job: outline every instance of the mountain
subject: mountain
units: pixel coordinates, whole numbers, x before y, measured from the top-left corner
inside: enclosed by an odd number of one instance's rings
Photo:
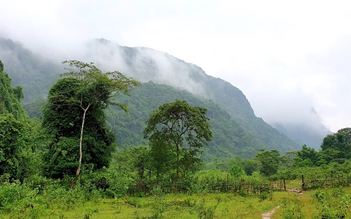
[[[124,103],[128,104],[129,114],[127,115],[122,111],[115,108],[111,108],[107,111],[108,115],[108,124],[112,131],[117,134],[117,144],[125,146],[130,146],[148,143],[143,138],[143,130],[145,127],[145,122],[153,110],[157,109],[159,105],[179,99],[186,100],[192,105],[204,107],[208,110],[207,116],[210,118],[211,129],[214,137],[208,148],[205,149],[204,157],[207,161],[216,158],[230,158],[238,155],[242,157],[252,158],[260,149],[278,149],[283,152],[294,150],[295,143],[290,140],[290,145],[286,142],[287,137],[275,131],[277,135],[271,135],[275,142],[266,141],[245,130],[239,123],[232,119],[230,119],[230,115],[212,101],[196,96],[185,90],[180,91],[168,85],[162,85],[152,82],[148,82],[139,87],[135,88],[131,93],[131,97],[125,96],[120,96],[118,100]],[[267,130],[263,126],[262,132],[267,133]],[[286,148],[280,147],[282,144]]]
[[[308,124],[298,123],[300,124],[293,123],[291,124],[275,123],[270,125],[274,126],[273,127],[283,134],[287,135],[288,136],[300,145],[304,145],[305,144],[310,147],[317,149],[320,149],[320,147],[324,138],[328,135],[332,134],[332,132],[330,131],[324,126],[320,123],[314,123],[320,126],[316,127],[310,126]]]
[[[25,95],[23,101],[26,102],[38,97],[46,98],[51,85],[55,83],[58,79],[58,73],[61,73],[63,69],[60,65],[60,62],[54,63],[51,61],[45,59],[23,47],[23,45],[17,42],[13,42],[13,41],[9,39],[5,39],[0,37],[0,59],[4,63],[5,67],[5,71],[11,76],[12,82],[14,86],[21,86]]]
[[[183,61],[165,53],[146,48],[134,48],[121,46],[103,39],[92,40],[81,49],[80,54],[76,54],[76,59],[94,63],[103,70],[118,70],[130,77],[143,82],[143,86],[132,90],[131,98],[122,96],[120,100],[128,103],[130,111],[129,117],[115,109],[111,108],[107,111],[110,128],[117,134],[117,142],[122,146],[132,146],[146,143],[142,136],[142,131],[145,126],[145,122],[152,111],[156,109],[160,104],[178,99],[185,99],[192,104],[205,107],[209,110],[208,114],[211,119],[211,125],[214,135],[214,139],[209,148],[205,150],[204,157],[210,159],[217,157],[230,157],[238,155],[245,157],[251,157],[261,149],[277,149],[283,153],[288,151],[299,150],[301,146],[276,130],[255,115],[248,100],[240,90],[224,80],[207,75],[200,67]],[[39,105],[43,103],[43,97],[46,97],[51,86],[58,78],[58,74],[64,71],[59,61],[54,62],[34,54],[19,44],[7,39],[0,39],[0,59],[4,62],[6,71],[13,80],[13,84],[22,86],[25,95],[26,109],[31,114],[39,110]]]
[[[252,108],[249,102],[241,90],[232,85],[228,82],[208,75],[199,67],[193,64],[187,63],[166,53],[143,47],[134,48],[122,46],[104,39],[98,39],[88,42],[82,58],[85,61],[93,60],[96,64],[102,68],[107,66],[106,70],[120,69],[121,72],[142,82],[147,82],[152,81],[159,84],[169,85],[180,90],[186,90],[193,94],[212,101],[228,113],[232,119],[239,123],[243,128],[252,134],[261,138],[265,138],[268,136],[259,136],[261,135],[276,135],[277,131],[261,119],[256,117]],[[265,129],[265,133],[263,134],[261,129]]]

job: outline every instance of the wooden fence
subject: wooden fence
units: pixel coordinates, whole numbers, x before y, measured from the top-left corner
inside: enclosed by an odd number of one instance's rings
[[[320,179],[308,179],[306,180],[302,174],[301,179],[302,190],[316,189],[321,188],[333,188],[343,186],[349,186],[351,183],[351,177],[349,176],[345,176],[341,175],[326,177],[324,179],[318,178]]]
[[[237,193],[243,195],[251,195],[260,194],[265,191],[267,192],[276,191],[286,191],[286,185],[285,180],[281,180],[272,182],[265,182],[247,181],[241,180],[233,181],[227,180],[229,181],[223,181],[215,183],[207,184],[201,184],[197,189],[198,191],[217,192],[230,192]],[[179,183],[176,185],[162,186],[162,191],[166,193],[179,192],[186,192],[192,189],[186,184]],[[140,187],[130,190],[131,194],[138,192],[149,192],[151,188],[143,187],[141,190]]]
[[[243,195],[250,195],[261,194],[262,192],[283,191],[287,191],[285,179],[271,182],[259,182],[255,181],[235,180],[221,180],[217,182],[206,183],[202,183],[197,187],[195,191],[218,192],[228,192],[237,193]],[[333,188],[341,186],[351,186],[351,176],[345,176],[341,175],[326,177],[322,179],[305,179],[303,175],[301,177],[301,182],[298,188],[293,188],[299,191],[322,188]],[[187,192],[193,190],[189,184],[178,183],[171,185],[164,185],[160,187],[161,191],[166,193],[183,192]],[[138,192],[142,192],[149,193],[151,188],[146,186],[140,187],[140,186],[130,189],[130,194],[134,194]]]

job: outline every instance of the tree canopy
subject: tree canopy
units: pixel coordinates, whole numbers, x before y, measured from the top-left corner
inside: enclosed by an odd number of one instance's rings
[[[117,71],[104,73],[92,63],[85,63],[80,61],[73,60],[62,62],[69,65],[70,67],[66,73],[62,74],[63,78],[58,81],[50,90],[47,103],[44,110],[43,126],[47,128],[48,132],[54,136],[54,140],[49,147],[49,151],[44,158],[46,159],[48,176],[61,177],[65,174],[72,174],[73,169],[76,168],[76,176],[79,175],[83,159],[83,153],[85,154],[84,163],[93,165],[96,170],[108,165],[112,150],[112,144],[114,141],[114,135],[106,128],[105,121],[106,118],[103,110],[110,105],[117,105],[125,111],[127,111],[127,105],[115,101],[115,97],[121,93],[128,94],[130,88],[139,85],[139,82],[125,76],[121,73]],[[83,151],[83,144],[85,146]]]
[[[260,173],[261,173],[266,176],[269,176],[277,173],[279,167],[280,161],[280,155],[279,151],[275,150],[262,150],[256,155],[255,159],[259,161],[259,167]]]
[[[202,147],[208,145],[208,141],[212,140],[212,133],[206,115],[207,109],[200,107],[192,106],[186,101],[176,100],[175,102],[162,104],[156,111],[155,110],[147,121],[147,126],[144,131],[144,137],[149,139],[153,156],[155,157],[164,155],[170,157],[170,151],[176,155],[172,159],[168,160],[168,164],[172,166],[176,165],[176,176],[178,180],[180,177],[180,169],[183,169],[183,174],[190,170],[199,160],[196,156],[200,153]],[[159,159],[154,159],[156,163]]]
[[[326,136],[323,140],[321,147],[320,158],[329,163],[330,162],[337,162],[341,163],[351,158],[351,128],[344,128],[339,130],[334,134]]]

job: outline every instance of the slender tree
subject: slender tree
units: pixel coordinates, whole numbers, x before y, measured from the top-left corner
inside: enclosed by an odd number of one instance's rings
[[[76,177],[79,176],[82,164],[83,152],[83,138],[88,112],[92,111],[90,119],[95,118],[96,122],[90,122],[97,127],[105,122],[105,116],[102,110],[111,105],[115,105],[127,112],[127,106],[123,104],[114,101],[114,97],[121,93],[128,94],[132,87],[140,85],[140,83],[132,79],[125,76],[121,73],[117,71],[104,73],[92,63],[86,63],[75,60],[71,60],[62,62],[69,65],[68,71],[60,76],[65,77],[59,80],[50,91],[47,104],[44,113],[44,118],[43,125],[53,134],[58,138],[63,137],[74,137],[76,133],[71,133],[77,125],[77,117],[81,121],[79,127],[79,151],[78,166],[76,172]],[[102,135],[106,135],[106,129],[100,128]],[[65,118],[62,118],[62,113],[65,113]],[[90,137],[96,135],[93,132]],[[111,144],[111,140],[105,143]],[[80,109],[80,114],[78,109]]]

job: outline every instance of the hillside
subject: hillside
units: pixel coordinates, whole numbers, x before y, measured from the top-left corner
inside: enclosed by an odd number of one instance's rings
[[[122,146],[137,145],[146,143],[142,138],[141,133],[149,114],[161,104],[178,99],[185,99],[194,105],[199,105],[208,108],[215,139],[208,149],[206,157],[231,157],[237,155],[245,157],[252,157],[259,149],[277,149],[283,152],[300,149],[301,146],[277,131],[266,123],[262,119],[255,116],[253,110],[245,96],[240,90],[224,80],[209,76],[200,68],[192,64],[187,63],[168,54],[145,48],[137,48],[123,47],[102,39],[89,42],[85,51],[77,59],[94,62],[104,70],[117,70],[144,83],[142,87],[135,89],[132,93],[131,99],[123,96],[130,106],[130,116],[128,117],[120,113],[109,111],[108,120],[112,129],[117,134],[117,142]],[[27,50],[21,45],[10,40],[0,39],[0,58],[6,66],[6,71],[13,80],[13,84],[22,86],[27,101],[26,108],[32,115],[38,112],[39,105],[43,103],[43,97],[46,97],[50,86],[58,79],[58,74],[64,71],[59,61],[54,63],[39,57]]]
[[[34,99],[39,97],[46,98],[48,91],[53,83],[55,83],[59,77],[58,78],[58,73],[61,73],[63,69],[59,61],[56,63],[54,63],[41,57],[25,48],[18,42],[14,42],[9,39],[5,39],[0,37],[0,59],[4,63],[5,67],[5,71],[9,74],[12,80],[12,84],[15,86],[19,85],[23,88],[24,96],[23,102],[27,102]]]
[[[120,110],[112,109],[108,109],[108,123],[113,132],[117,134],[117,143],[122,146],[148,144],[143,138],[143,130],[145,126],[145,122],[153,110],[157,109],[159,105],[178,99],[187,100],[190,104],[207,108],[208,112],[207,114],[210,119],[211,128],[214,137],[209,147],[205,150],[204,157],[207,161],[216,157],[225,158],[229,158],[238,155],[242,157],[252,158],[259,150],[264,148],[269,149],[278,149],[283,152],[295,150],[293,141],[290,145],[286,143],[286,136],[279,134],[270,136],[263,140],[247,131],[239,124],[235,120],[230,119],[230,115],[219,107],[212,101],[204,99],[198,96],[195,96],[187,91],[180,91],[167,85],[161,85],[150,82],[136,88],[132,92],[130,97],[120,97],[118,100],[128,104],[129,108],[129,116]],[[268,133],[263,127],[261,132]],[[283,149],[281,145],[287,146]],[[269,140],[274,138],[274,141]]]
[[[28,116],[27,116],[25,111],[21,105],[20,100],[23,96],[22,90],[21,87],[15,87],[13,88],[11,83],[11,79],[6,72],[3,71],[4,67],[0,59],[0,114],[12,114],[16,120],[23,120],[28,119]]]

